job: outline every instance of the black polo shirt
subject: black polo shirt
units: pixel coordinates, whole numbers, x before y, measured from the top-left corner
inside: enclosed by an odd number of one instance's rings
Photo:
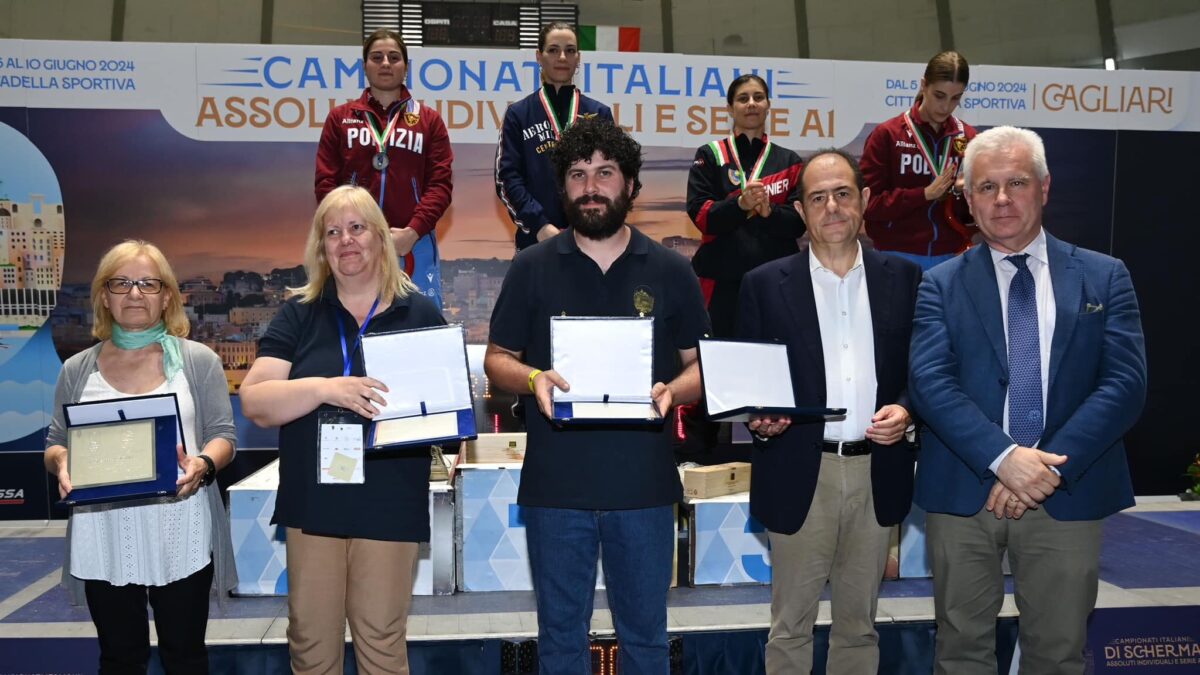
[[[489,340],[500,347],[524,353],[523,361],[542,370],[551,369],[550,318],[554,316],[636,317],[635,294],[644,307],[648,296],[653,306],[646,315],[654,317],[654,382],[670,382],[682,369],[678,351],[696,347],[698,340],[710,330],[699,283],[686,259],[632,228],[629,246],[605,273],[579,249],[571,229],[519,253],[506,276],[492,315]],[[670,424],[617,426],[600,425],[556,427],[540,413],[532,395],[524,395],[528,438],[518,497],[521,505],[567,508],[604,509],[644,508],[672,504],[681,498],[681,488],[670,444]]]
[[[319,452],[318,412],[336,408],[327,404],[279,428],[279,483],[273,523],[302,529],[308,533],[392,541],[429,541],[428,490],[430,459],[428,448],[366,452],[363,484],[322,484],[318,482]],[[343,356],[337,321],[343,320],[348,340],[355,351],[350,375],[364,376],[362,349],[354,343],[360,326],[338,300],[335,285],[330,281],[320,298],[307,304],[294,297],[284,304],[259,342],[258,356],[277,358],[291,362],[290,380],[311,377],[340,377],[343,371]],[[431,300],[415,292],[404,298],[396,298],[389,306],[379,309],[368,325],[367,334],[381,332],[445,325],[444,319]]]

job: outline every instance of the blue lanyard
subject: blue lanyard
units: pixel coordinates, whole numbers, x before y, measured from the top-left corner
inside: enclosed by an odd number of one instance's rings
[[[354,352],[349,349],[346,338],[343,319],[340,315],[337,322],[340,338],[344,365],[343,370],[343,376],[349,376],[351,371],[351,360]],[[358,332],[355,343],[355,350],[375,313],[379,304],[379,298],[377,297]]]

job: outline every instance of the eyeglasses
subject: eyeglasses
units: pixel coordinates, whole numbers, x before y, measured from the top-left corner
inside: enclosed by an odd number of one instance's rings
[[[157,294],[161,292],[164,284],[163,280],[155,278],[131,279],[117,277],[109,279],[105,282],[105,286],[109,292],[116,294],[129,294],[135,286],[137,287],[142,294]]]

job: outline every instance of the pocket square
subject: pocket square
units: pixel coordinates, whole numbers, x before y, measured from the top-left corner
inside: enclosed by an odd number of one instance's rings
[[[1088,314],[1095,313],[1103,311],[1104,307],[1103,303],[1095,304],[1089,303],[1085,304],[1084,314]]]

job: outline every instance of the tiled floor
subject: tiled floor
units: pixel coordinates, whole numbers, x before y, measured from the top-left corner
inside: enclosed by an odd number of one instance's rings
[[[1200,605],[1200,504],[1151,500],[1106,521],[1098,607]],[[61,574],[63,524],[0,523],[0,638],[31,637],[87,637],[95,635],[85,608],[70,606],[66,593],[57,584]],[[527,592],[462,593],[449,597],[415,597],[409,621],[409,640],[417,641],[535,637],[537,628],[533,595]],[[669,596],[668,620],[670,632],[766,629],[769,621],[770,589],[763,586],[673,588]],[[213,604],[207,639],[213,644],[281,644],[286,642],[286,598],[279,597],[230,599],[223,607]],[[932,583],[927,579],[908,579],[883,583],[878,622],[923,622],[933,620]],[[603,592],[597,594],[592,629],[599,636],[611,635],[614,630]],[[1017,615],[1010,587],[1001,616]],[[821,602],[818,624],[830,622],[828,598]]]

